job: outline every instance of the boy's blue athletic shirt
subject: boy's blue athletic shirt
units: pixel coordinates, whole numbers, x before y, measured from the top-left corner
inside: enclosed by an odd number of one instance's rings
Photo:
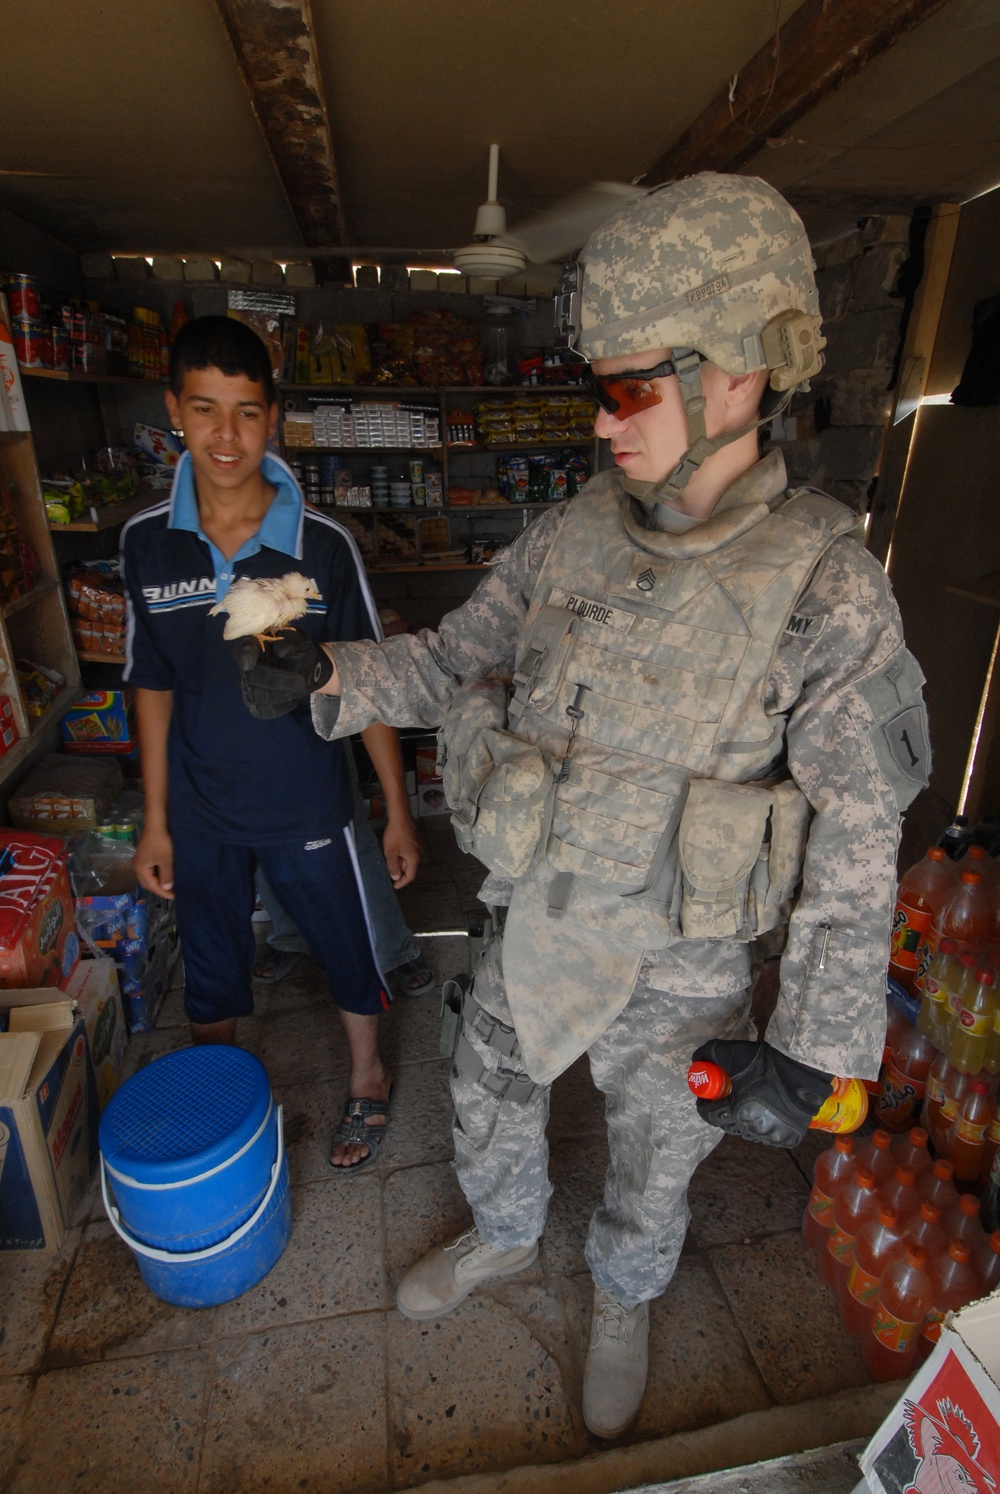
[[[265,455],[261,473],[278,491],[258,531],[228,563],[201,531],[190,458],[186,452],[180,460],[169,499],[129,520],[122,530],[122,562],[127,591],[126,681],[136,687],[174,692],[168,747],[168,810],[170,831],[208,835],[245,845],[304,841],[338,833],[352,817],[352,798],[341,744],[324,741],[313,728],[308,697],[292,712],[270,721],[256,720],[242,703],[233,643],[222,640],[226,616],[207,616],[237,577],[278,577],[297,569],[313,580],[321,597],[295,625],[318,641],[381,638],[380,624],[357,546],[349,531],[334,519],[306,507],[292,471],[278,458]]]

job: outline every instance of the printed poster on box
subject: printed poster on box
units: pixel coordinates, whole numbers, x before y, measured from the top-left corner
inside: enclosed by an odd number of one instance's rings
[[[958,1490],[1000,1491],[1000,1389],[958,1332],[945,1330],[930,1358],[915,1376],[861,1457],[861,1466],[871,1494],[948,1494]],[[954,1321],[960,1325],[965,1314],[985,1313],[998,1319],[996,1328],[1000,1328],[1000,1296],[996,1295],[972,1306]]]

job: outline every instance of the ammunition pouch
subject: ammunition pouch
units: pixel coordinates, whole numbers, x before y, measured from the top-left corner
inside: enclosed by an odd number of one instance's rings
[[[683,938],[724,938],[753,939],[783,921],[800,878],[811,811],[807,799],[790,779],[770,786],[695,779],[690,782],[678,833],[680,906],[679,921]]]
[[[507,732],[507,688],[502,682],[476,681],[457,692],[438,738],[445,797],[452,809],[452,823],[459,846],[500,877],[513,880],[524,875],[547,836],[555,783],[554,774],[540,749]]]

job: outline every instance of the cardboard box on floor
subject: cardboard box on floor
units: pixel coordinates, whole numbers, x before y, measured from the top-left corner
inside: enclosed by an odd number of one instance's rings
[[[86,1021],[70,998],[47,991],[3,992],[2,999],[10,1008],[10,1030],[0,1033],[0,1252],[52,1251],[61,1244],[71,1219],[85,1193],[98,1156],[98,1104],[95,1080],[88,1053]]]
[[[861,1456],[866,1488],[876,1494],[938,1494],[942,1491],[1000,1489],[1000,1295],[1000,1291],[965,1308],[951,1318],[931,1356],[913,1378]]]

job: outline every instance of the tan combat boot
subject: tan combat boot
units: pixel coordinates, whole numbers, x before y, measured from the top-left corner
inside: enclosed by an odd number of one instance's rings
[[[409,1319],[426,1320],[442,1317],[455,1310],[475,1288],[490,1280],[515,1274],[532,1263],[538,1256],[538,1243],[507,1249],[491,1246],[483,1240],[477,1228],[473,1227],[450,1242],[433,1250],[406,1273],[398,1286],[396,1300],[399,1311]]]
[[[647,1301],[626,1309],[612,1294],[595,1285],[591,1338],[585,1369],[583,1392],[583,1417],[588,1429],[601,1438],[612,1439],[624,1433],[636,1416],[646,1387],[648,1364],[649,1315]]]

